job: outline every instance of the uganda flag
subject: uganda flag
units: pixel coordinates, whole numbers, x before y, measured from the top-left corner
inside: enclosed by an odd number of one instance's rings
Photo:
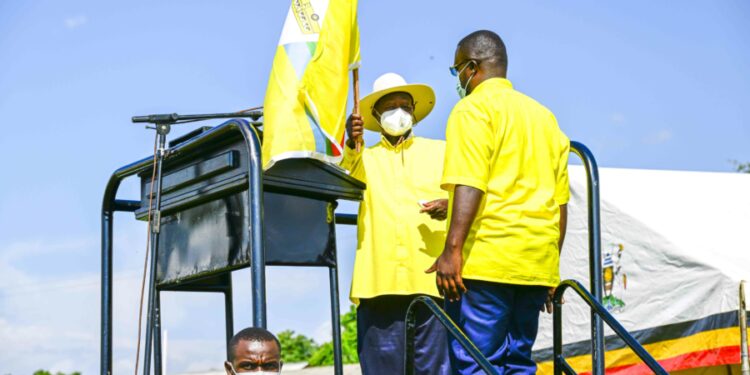
[[[285,21],[275,56],[264,101],[264,116],[262,153],[264,169],[268,169],[277,161],[292,158],[313,158],[337,164],[341,158],[345,125],[346,107],[350,83],[349,70],[359,67],[359,35],[357,23],[357,0],[293,0]]]

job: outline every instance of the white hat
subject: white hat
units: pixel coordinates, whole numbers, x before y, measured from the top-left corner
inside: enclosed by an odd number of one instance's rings
[[[393,73],[385,73],[375,80],[372,93],[362,98],[360,102],[360,112],[366,129],[373,131],[380,132],[381,128],[377,120],[372,114],[372,110],[376,102],[385,95],[396,92],[404,92],[411,95],[415,103],[414,115],[416,119],[415,125],[430,113],[434,106],[435,100],[435,96],[434,92],[430,86],[423,84],[407,84],[404,78],[397,74]]]

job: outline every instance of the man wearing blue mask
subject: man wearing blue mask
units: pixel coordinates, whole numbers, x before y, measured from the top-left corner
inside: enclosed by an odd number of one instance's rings
[[[564,239],[569,195],[567,165],[570,142],[560,129],[552,112],[531,98],[517,91],[506,77],[508,60],[504,43],[495,32],[483,30],[470,34],[459,42],[451,72],[457,79],[457,90],[461,99],[452,110],[446,129],[446,155],[441,187],[450,193],[449,229],[442,254],[428,272],[435,272],[438,289],[445,298],[446,311],[500,373],[535,374],[537,368],[530,354],[537,334],[539,311],[552,310],[550,296],[559,281],[559,253]],[[483,373],[456,340],[450,339],[451,364],[455,373],[463,375]]]
[[[405,330],[404,321],[408,306],[419,295],[431,296],[441,303],[434,279],[421,272],[435,261],[445,240],[445,218],[447,214],[447,193],[440,189],[439,182],[443,166],[445,142],[413,136],[413,127],[425,118],[433,108],[435,100],[434,92],[429,86],[421,84],[408,84],[400,75],[389,73],[378,78],[374,84],[373,92],[362,99],[360,105],[362,116],[352,114],[347,122],[347,139],[342,166],[350,171],[351,175],[368,184],[358,212],[358,238],[350,298],[357,306],[358,353],[363,374],[400,374],[404,372]],[[415,369],[417,373],[442,375],[450,373],[445,330],[436,318],[419,308],[417,315]],[[380,142],[358,153],[353,140],[362,136],[364,128],[381,134]]]

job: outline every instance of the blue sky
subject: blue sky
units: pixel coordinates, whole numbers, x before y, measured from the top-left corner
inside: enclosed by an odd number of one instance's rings
[[[280,1],[191,1],[106,3],[91,1],[0,1],[0,157],[4,164],[0,189],[0,373],[26,374],[38,368],[93,373],[98,367],[99,287],[99,213],[104,185],[113,169],[149,154],[153,133],[129,122],[131,115],[167,112],[190,113],[224,112],[262,105],[265,87],[288,2]],[[603,167],[732,171],[731,160],[750,161],[750,23],[750,4],[744,1],[616,2],[473,1],[469,3],[383,0],[360,3],[363,95],[379,75],[394,70],[410,81],[432,84],[438,97],[435,111],[417,128],[417,135],[443,139],[445,119],[456,100],[455,79],[447,73],[457,41],[471,31],[484,28],[496,31],[506,40],[510,60],[509,77],[516,87],[551,108],[569,138],[588,144]],[[222,316],[220,296],[165,295],[165,321],[169,342],[169,372],[219,367],[222,359]],[[329,334],[326,270],[278,268],[269,271],[270,329],[290,328],[322,340]],[[115,362],[118,372],[130,371],[133,358],[138,285],[145,244],[145,227],[126,213],[116,218]],[[353,257],[352,228],[339,228],[341,294],[347,295]],[[248,273],[235,274],[237,327],[251,324]],[[135,198],[139,188],[132,181],[121,188],[120,198]],[[175,130],[173,137],[191,129],[192,124]],[[369,145],[378,138],[367,135]]]

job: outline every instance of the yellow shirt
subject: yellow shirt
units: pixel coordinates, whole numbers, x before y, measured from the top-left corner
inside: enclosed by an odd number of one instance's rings
[[[559,253],[558,249],[560,206],[569,200],[567,165],[569,152],[569,140],[559,128],[553,114],[538,102],[514,90],[510,81],[498,77],[485,81],[475,88],[471,94],[458,102],[449,117],[446,133],[447,141],[444,170],[441,187],[451,192],[451,208],[454,185],[464,185],[480,189],[485,193],[463,249],[464,263],[463,278],[513,284],[555,286],[559,283]]]
[[[443,249],[446,232],[446,222],[433,220],[427,213],[420,213],[419,201],[428,201],[447,198],[447,193],[439,188],[446,142],[418,137],[410,137],[394,148],[385,138],[372,147],[364,149],[360,155],[346,146],[341,166],[350,171],[351,175],[367,184],[363,200],[360,204],[358,219],[358,238],[350,298],[357,305],[360,298],[370,298],[382,295],[399,295],[422,294],[438,296],[434,274],[428,275],[423,272],[432,265]]]

